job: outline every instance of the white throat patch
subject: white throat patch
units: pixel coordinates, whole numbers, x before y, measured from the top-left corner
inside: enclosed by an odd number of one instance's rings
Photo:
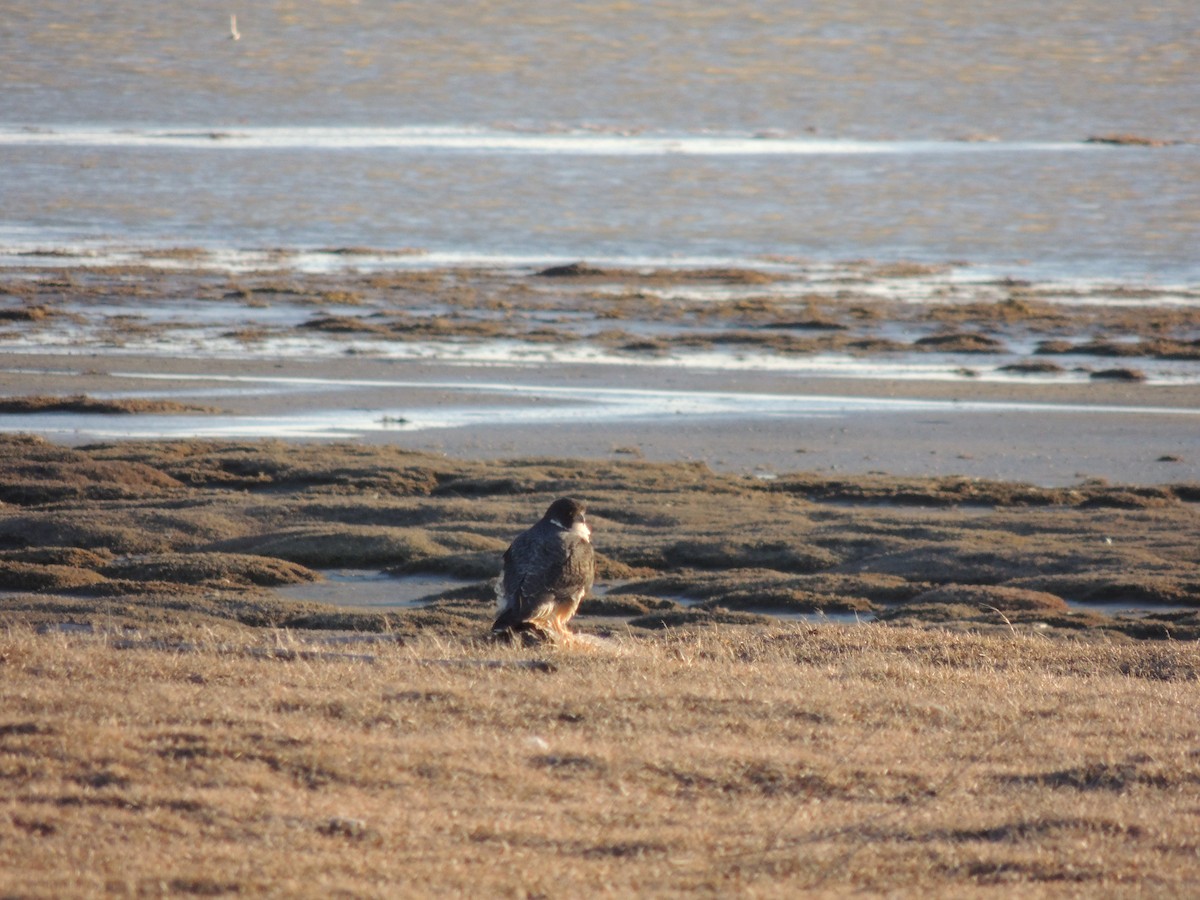
[[[590,542],[591,531],[588,525],[582,522],[576,522],[570,529],[566,529],[564,525],[557,519],[550,519],[551,523],[563,530],[568,530],[586,541]]]

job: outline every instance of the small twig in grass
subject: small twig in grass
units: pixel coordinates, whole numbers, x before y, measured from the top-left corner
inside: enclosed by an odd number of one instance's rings
[[[506,660],[496,659],[483,659],[479,660],[467,659],[441,658],[420,660],[418,664],[430,666],[442,666],[456,668],[475,668],[496,669],[509,668],[522,669],[550,673],[557,671],[557,666],[549,660],[541,659]]]
[[[1000,617],[1009,628],[1013,635],[1017,635],[1015,628],[1009,619],[1001,610],[994,606],[986,605],[981,605],[983,609],[992,611],[999,615]]]

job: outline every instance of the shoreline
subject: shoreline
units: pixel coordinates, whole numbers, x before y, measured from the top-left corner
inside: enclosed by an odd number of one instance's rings
[[[0,371],[0,394],[15,398],[82,396],[204,407],[208,412],[113,414],[76,412],[0,413],[0,430],[40,433],[68,446],[106,440],[183,437],[357,440],[480,459],[531,456],[703,461],[717,470],[768,475],[799,470],[848,474],[884,472],[899,476],[960,476],[1058,486],[1099,478],[1116,483],[1161,484],[1200,480],[1200,387],[1126,384],[1006,384],[806,378],[758,372],[678,371],[665,367],[573,365],[493,366],[356,358],[304,361],[172,359],[142,356],[37,354]]]
[[[539,269],[406,269],[354,269],[374,251],[348,249],[339,272],[313,273],[284,268],[239,273],[198,268],[197,251],[178,250],[180,269],[138,265],[91,268],[26,268],[0,270],[0,350],[9,354],[0,376],[0,397],[26,411],[0,413],[0,430],[46,434],[61,443],[200,436],[218,439],[358,440],[481,460],[546,454],[574,458],[704,462],[716,470],[770,476],[804,469],[826,474],[964,477],[1061,486],[1097,479],[1142,485],[1200,481],[1195,419],[1200,413],[1200,287],[1023,281],[966,274],[959,266],[852,262],[833,267],[781,262],[765,268],[610,269],[582,263]],[[82,398],[75,411],[38,411],[70,398]],[[143,407],[105,415],[97,402]]]

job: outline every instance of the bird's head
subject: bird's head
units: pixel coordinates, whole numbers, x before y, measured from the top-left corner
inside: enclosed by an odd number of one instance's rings
[[[575,532],[585,539],[590,539],[590,529],[586,521],[586,508],[583,502],[570,498],[561,498],[552,503],[543,518],[558,528]]]

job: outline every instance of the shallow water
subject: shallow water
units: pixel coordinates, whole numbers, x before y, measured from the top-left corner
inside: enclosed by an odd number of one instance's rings
[[[923,413],[950,416],[1021,414],[1078,416],[1114,420],[1132,414],[1164,417],[1183,422],[1200,419],[1200,409],[1191,408],[987,400],[983,401],[756,392],[749,390],[710,391],[691,389],[614,388],[587,384],[570,387],[550,383],[528,384],[473,379],[456,382],[337,378],[206,375],[183,376],[139,373],[135,378],[171,382],[222,385],[215,391],[188,390],[138,391],[129,396],[174,399],[236,397],[245,384],[257,392],[301,395],[315,391],[329,394],[326,408],[248,415],[221,413],[120,415],[65,412],[7,413],[0,417],[0,432],[35,433],[60,439],[82,436],[105,439],[273,437],[299,439],[340,438],[385,433],[407,433],[443,429],[475,429],[499,426],[559,427],[611,423],[658,425],[665,418],[682,422],[771,420],[777,422],[834,419],[865,413],[900,417]],[[340,400],[364,389],[384,389],[395,398],[390,407],[372,407]],[[431,391],[439,392],[436,399],[420,400]]]
[[[439,575],[390,576],[374,570],[343,569],[322,572],[322,581],[275,588],[276,593],[287,599],[323,603],[346,608],[380,610],[421,608],[441,593],[461,587],[478,584],[478,580],[467,580]],[[872,612],[815,611],[809,612],[763,607],[748,611],[789,622],[850,625],[874,622],[876,617]],[[1086,603],[1067,601],[1071,611],[1098,613],[1103,615],[1142,618],[1150,614],[1190,611],[1191,607],[1147,604],[1113,603]],[[684,607],[696,606],[701,602],[684,597],[674,597]],[[598,584],[593,594],[603,597],[612,585]],[[580,621],[587,621],[589,617],[585,614]]]
[[[741,260],[779,254],[814,259],[962,259],[1024,272],[1195,281],[1200,275],[1200,146],[1116,147],[1083,143],[1089,136],[1130,133],[1160,140],[1200,139],[1200,79],[1193,61],[1200,18],[1191,0],[1167,0],[1146,9],[1111,0],[1081,0],[1051,7],[1028,0],[962,5],[941,0],[812,5],[763,0],[720,9],[684,2],[554,4],[547,2],[277,4],[238,11],[239,41],[229,40],[228,5],[205,2],[180,6],[121,0],[85,10],[61,0],[7,3],[0,47],[6,94],[0,112],[0,250],[193,246],[227,249],[369,246],[469,259],[684,257]]]
[[[343,569],[323,572],[323,581],[277,587],[276,594],[291,600],[323,603],[359,609],[417,608],[425,604],[428,599],[443,592],[476,582],[436,575],[415,575],[395,577],[373,570]]]

